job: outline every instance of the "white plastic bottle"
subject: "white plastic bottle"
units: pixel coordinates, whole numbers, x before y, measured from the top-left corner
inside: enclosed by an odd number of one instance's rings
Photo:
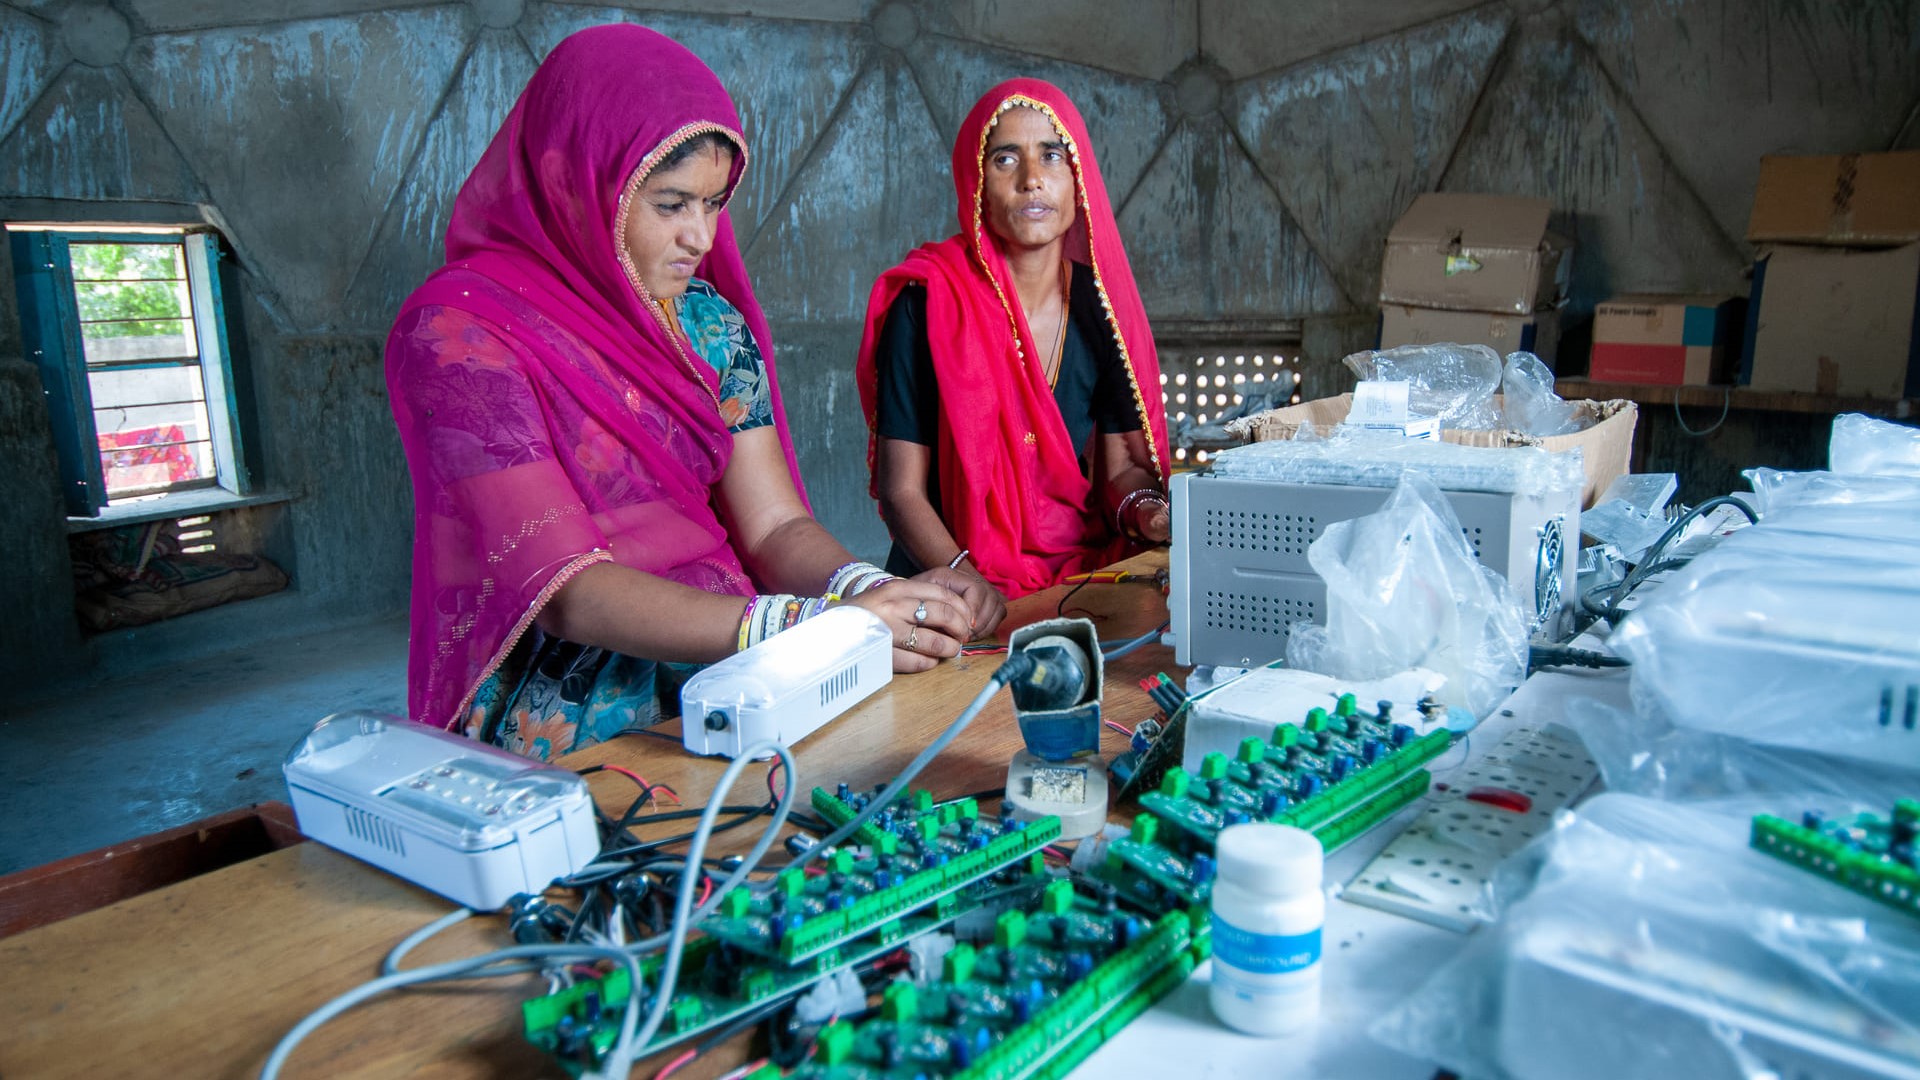
[[[1218,871],[1211,898],[1212,970],[1210,993],[1212,1008],[1222,1022],[1247,1034],[1270,1037],[1298,1033],[1319,1016],[1321,939],[1326,903],[1321,890],[1324,853],[1319,841],[1309,832],[1290,826],[1248,822],[1221,831],[1216,848]]]

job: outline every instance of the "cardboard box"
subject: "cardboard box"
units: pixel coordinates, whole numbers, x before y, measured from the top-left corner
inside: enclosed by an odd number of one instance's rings
[[[1503,356],[1514,351],[1532,352],[1551,365],[1557,351],[1559,331],[1559,312],[1555,308],[1519,315],[1447,310],[1382,303],[1379,348],[1444,343],[1487,345]]]
[[[1746,237],[1751,242],[1865,246],[1896,245],[1920,241],[1920,150],[1833,156],[1763,156],[1760,177]]]
[[[1590,380],[1659,385],[1731,384],[1740,352],[1737,344],[1745,313],[1745,300],[1735,297],[1717,296],[1627,295],[1609,300],[1596,306],[1589,376]]]
[[[1388,234],[1382,271],[1381,302],[1432,308],[1524,314],[1556,305],[1566,294],[1570,262],[1568,241],[1547,231],[1550,204],[1546,199],[1506,196],[1432,193],[1419,196]]]
[[[1581,400],[1571,402],[1578,417],[1590,418],[1595,422],[1584,430],[1568,435],[1540,437],[1509,430],[1486,431],[1450,429],[1441,431],[1441,440],[1457,444],[1490,447],[1538,446],[1556,452],[1580,448],[1585,476],[1580,504],[1586,510],[1615,478],[1629,471],[1637,412],[1634,402],[1623,400],[1597,401]],[[1323,437],[1344,420],[1352,404],[1351,393],[1280,408],[1233,422],[1228,431],[1251,436],[1253,441],[1292,438],[1303,424],[1314,424]]]
[[[1920,305],[1920,243],[1888,250],[1870,251],[1817,247],[1779,247],[1756,261],[1740,381],[1756,389],[1799,391],[1828,396],[1854,396],[1892,399],[1920,396],[1920,333],[1916,333],[1916,315]]]

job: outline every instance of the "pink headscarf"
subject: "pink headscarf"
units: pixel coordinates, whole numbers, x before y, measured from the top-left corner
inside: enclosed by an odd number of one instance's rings
[[[414,484],[416,510],[408,707],[417,722],[458,728],[479,686],[496,670],[554,593],[588,565],[612,561],[711,592],[749,595],[755,591],[713,507],[711,493],[730,460],[733,441],[717,409],[718,374],[669,329],[634,270],[623,241],[629,203],[648,172],[676,146],[706,131],[722,133],[738,147],[731,183],[736,186],[747,156],[736,111],[714,74],[686,48],[642,26],[589,28],[566,39],[541,64],[456,200],[446,242],[447,260],[403,305],[386,347],[387,383]],[[696,272],[740,311],[762,350],[777,429],[797,489],[800,485],[773,366],[768,327],[750,286],[727,214],[721,214],[713,247]]]
[[[1129,544],[1116,534],[1079,462],[1040,362],[1041,355],[1016,296],[999,239],[983,223],[983,155],[991,131],[1007,108],[1026,106],[1046,114],[1067,144],[1077,183],[1078,214],[1065,242],[1067,258],[1091,267],[1106,319],[1124,361],[1153,468],[1164,482],[1168,474],[1167,431],[1154,341],[1083,120],[1062,90],[1042,80],[1021,77],[996,85],[977,102],[961,126],[951,157],[961,232],[946,240],[921,246],[878,280],[871,294],[856,377],[870,432],[869,466],[877,453],[878,342],[887,312],[903,288],[915,282],[927,286],[928,345],[939,389],[941,418],[937,448],[942,519],[984,576],[1011,599],[1053,585],[1069,574],[1103,566],[1127,554]]]

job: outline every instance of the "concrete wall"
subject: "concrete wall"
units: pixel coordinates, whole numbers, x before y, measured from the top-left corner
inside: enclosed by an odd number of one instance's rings
[[[715,68],[740,103],[755,164],[732,210],[772,326],[815,508],[860,553],[879,554],[885,538],[865,493],[864,434],[850,371],[870,281],[911,245],[953,230],[947,158],[954,124],[980,91],[1010,74],[1038,74],[1067,88],[1088,118],[1151,313],[1161,319],[1296,323],[1306,346],[1309,396],[1338,389],[1337,356],[1371,338],[1382,234],[1416,194],[1434,189],[1511,191],[1551,197],[1578,245],[1575,316],[1613,290],[1739,290],[1750,251],[1740,239],[1761,153],[1919,146],[1920,5],[1908,0],[1546,0],[1244,3],[1227,0],[793,0],[670,0],[624,7],[499,0],[419,6],[371,0],[0,0],[0,209],[12,217],[202,217],[220,224],[239,258],[265,484],[295,495],[285,520],[293,591],[103,640],[83,641],[71,621],[64,536],[35,376],[20,354],[11,288],[0,290],[0,474],[0,540],[11,557],[0,579],[0,686],[32,688],[129,671],[247,639],[403,610],[409,490],[381,386],[380,341],[397,301],[435,265],[450,199],[539,58],[571,30],[616,19],[643,22],[681,39]]]

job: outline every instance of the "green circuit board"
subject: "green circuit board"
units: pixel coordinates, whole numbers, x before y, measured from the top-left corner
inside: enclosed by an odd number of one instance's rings
[[[1048,886],[1031,910],[1011,910],[998,917],[991,943],[957,945],[943,960],[940,975],[921,985],[903,977],[887,985],[877,1017],[831,1025],[821,1032],[815,1054],[786,1074],[771,1066],[752,1075],[757,1080],[906,1080],[935,1077],[964,1080],[1062,1076],[1154,1001],[1181,983],[1209,951],[1208,921],[1204,910],[1171,911],[1151,923],[1075,892],[1072,883],[1061,879]]]
[[[1753,818],[1751,847],[1805,869],[1909,914],[1920,916],[1920,868],[1916,868],[1916,836],[1920,834],[1920,800],[1904,799],[1896,803],[1889,818],[1867,812],[1833,820],[1809,811],[1798,824],[1766,813]]]
[[[935,804],[928,792],[905,794],[852,837],[865,852],[842,846],[806,871],[790,870],[777,875],[770,890],[733,889],[716,911],[699,924],[700,931],[767,958],[793,963],[829,954],[848,942],[878,931],[893,941],[950,920],[969,904],[965,893],[968,887],[1035,853],[1059,836],[1059,819],[1050,817],[1031,822],[982,818],[974,799]],[[811,795],[815,810],[836,826],[849,822],[863,808],[816,787]]]
[[[1431,776],[1421,767],[1451,746],[1452,733],[1442,727],[1419,736],[1409,727],[1358,709],[1352,695],[1343,695],[1332,712],[1314,708],[1301,724],[1279,723],[1269,739],[1245,738],[1232,758],[1218,752],[1205,755],[1197,776],[1176,765],[1163,772],[1158,789],[1139,796],[1142,810],[1128,836],[1113,841],[1100,874],[1136,899],[1151,904],[1163,895],[1181,904],[1202,904],[1209,895],[1214,871],[1213,847],[1220,830],[1234,824],[1253,821],[1293,825],[1313,832],[1331,852],[1425,793]]]
[[[736,887],[698,927],[688,945],[665,1024],[640,1054],[651,1053],[717,1027],[807,987],[829,973],[898,948],[903,941],[938,928],[985,903],[1036,890],[1049,881],[1039,849],[1059,835],[1059,819],[1048,817],[1032,822],[983,820],[973,799],[936,804],[926,792],[909,793],[854,837],[859,844],[831,851],[806,869],[781,872],[763,892]],[[523,1003],[524,1035],[577,1072],[594,1067],[617,1040],[621,1014],[632,988],[626,968]],[[851,820],[858,810],[816,788],[814,806],[836,824]],[[643,980],[656,973],[661,958],[656,955],[642,959]]]

